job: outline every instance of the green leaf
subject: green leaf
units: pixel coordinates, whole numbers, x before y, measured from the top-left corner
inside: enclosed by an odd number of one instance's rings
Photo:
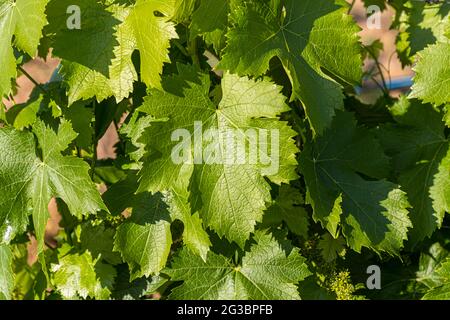
[[[205,259],[210,246],[209,236],[203,228],[198,212],[192,215],[189,200],[189,193],[186,185],[180,185],[175,186],[170,192],[164,192],[163,201],[167,204],[170,215],[172,221],[178,219],[183,222],[184,226],[183,235],[183,240],[188,248]],[[106,203],[112,213],[117,215],[124,211],[129,206],[137,205],[133,201],[142,198],[141,195],[134,195],[137,188],[137,176],[131,175],[126,179],[112,186],[103,196]]]
[[[443,284],[443,280],[437,271],[442,264],[448,259],[449,253],[442,245],[437,242],[432,244],[429,249],[425,252],[421,253],[419,260],[419,269],[416,274],[417,281],[425,285],[429,289],[439,286]]]
[[[23,104],[15,105],[9,109],[6,115],[6,120],[16,128],[16,129],[21,130],[28,127],[36,121],[36,116],[39,109],[42,101],[41,99],[36,99],[38,100],[31,101]]]
[[[173,23],[168,20],[173,16],[175,8],[173,0],[168,1],[152,0],[137,0],[133,8],[126,21],[131,26],[140,53],[141,61],[141,76],[144,83],[151,87],[161,88],[161,75],[164,62],[170,62],[168,54],[168,50],[170,46],[170,40],[178,37]],[[163,16],[156,15],[155,12],[162,14]]]
[[[91,124],[93,119],[93,112],[92,108],[86,107],[85,103],[81,102],[77,102],[69,107],[63,107],[62,111],[64,118],[71,122],[73,129],[77,134],[77,136],[74,141],[81,148],[88,150],[91,148],[92,143],[93,129]]]
[[[124,134],[130,141],[127,145],[127,149],[128,155],[131,160],[135,162],[136,169],[142,169],[142,162],[140,161],[144,156],[146,152],[145,149],[145,143],[140,142],[138,141],[141,137],[147,127],[149,127],[152,121],[152,117],[139,117],[139,112],[134,112],[131,117],[129,122],[124,124],[120,129],[120,133]]]
[[[104,5],[94,0],[50,0],[46,11],[49,23],[44,32],[50,39],[53,50],[53,54],[65,60],[79,64],[86,67],[85,71],[92,69],[105,76],[109,76],[109,68],[114,57],[114,49],[118,44],[115,35],[115,28],[120,22],[108,11]],[[79,6],[81,15],[80,20],[80,29],[75,29],[69,28],[70,16],[66,10],[73,5]]]
[[[339,237],[336,239],[332,237],[329,233],[325,233],[322,237],[319,242],[318,247],[321,251],[323,259],[327,262],[331,262],[335,260],[339,256],[345,253],[345,241],[343,238]]]
[[[29,252],[28,247],[28,243],[18,243],[20,244],[9,245],[13,256],[13,261],[14,283],[14,287],[12,299],[17,300],[28,300],[33,299],[40,300],[44,299],[47,287],[47,282],[40,263],[35,263],[30,266],[29,263],[29,258],[34,254]]]
[[[172,17],[172,20],[178,23],[181,23],[189,21],[191,16],[194,11],[196,6],[197,0],[175,0],[175,8],[174,13]]]
[[[56,55],[64,59],[61,71],[69,86],[68,90],[69,104],[81,99],[85,100],[95,96],[99,102],[111,96],[115,96],[117,103],[127,97],[133,89],[133,82],[138,79],[131,57],[134,50],[139,49],[141,60],[141,67],[140,74],[142,79],[148,86],[161,88],[160,80],[164,62],[170,62],[168,51],[170,44],[170,40],[177,37],[174,24],[168,20],[175,14],[175,1],[143,0],[137,0],[135,4],[127,7],[116,5],[105,6],[93,0],[52,0],[47,11],[50,23],[46,29],[46,33],[50,39]],[[67,16],[65,11],[69,5],[79,5],[82,14],[81,18],[82,24],[81,29],[69,30],[66,25]]]
[[[282,223],[282,221],[286,222],[288,228],[297,235],[302,236],[306,239],[308,238],[308,225],[309,227],[308,214],[306,210],[300,205],[304,204],[302,196],[298,190],[288,185],[284,184],[280,187],[278,196],[273,203],[267,210],[263,218],[262,225],[278,225]]]
[[[318,280],[316,275],[311,275],[313,276],[309,277],[304,281],[299,284],[299,289],[301,293],[301,298],[304,300],[336,300],[336,294],[324,287],[319,285],[320,281]]]
[[[191,251],[199,255],[206,261],[207,254],[211,245],[208,235],[204,229],[203,224],[198,212],[192,213],[191,206],[189,200],[189,193],[187,183],[188,179],[180,179],[180,184],[172,188],[172,190],[164,193],[164,200],[169,207],[169,209],[172,220],[178,219],[183,222],[184,227],[183,234],[183,242]],[[186,174],[190,175],[192,173],[188,172]],[[185,185],[182,184],[184,181]]]
[[[428,300],[450,300],[450,259],[447,257],[446,261],[442,262],[436,271],[436,273],[440,280],[443,284],[432,289],[425,294],[421,299]]]
[[[94,289],[94,297],[98,300],[106,300],[110,298],[111,293],[114,286],[117,273],[114,267],[110,265],[100,262],[96,262],[94,269],[97,277],[97,282]]]
[[[103,300],[109,299],[116,275],[115,269],[111,266],[92,259],[92,256],[88,250],[83,253],[69,253],[60,258],[57,264],[53,264],[51,269],[54,274],[53,282],[57,289],[65,299],[77,299],[80,297],[85,299],[88,297]]]
[[[190,175],[185,172],[192,172],[191,182],[192,212],[198,211],[205,225],[242,246],[254,229],[256,222],[261,221],[266,205],[270,200],[270,187],[264,176],[276,183],[288,182],[297,178],[295,153],[297,149],[292,138],[297,134],[285,123],[279,120],[278,115],[289,110],[280,92],[280,88],[268,81],[255,81],[226,74],[222,80],[222,97],[218,105],[209,99],[210,81],[207,75],[194,73],[194,80],[190,80],[183,90],[182,96],[153,89],[139,110],[154,119],[138,141],[145,144],[150,153],[144,160],[138,192],[147,191],[153,192],[169,190],[179,183],[178,179],[184,179],[182,184],[187,185]],[[264,146],[271,146],[266,153],[273,159],[266,163],[261,162],[261,157],[252,163],[249,147],[240,154],[236,149],[240,139],[245,139],[252,148],[261,151]],[[186,77],[190,77],[186,67],[180,66],[181,70],[180,75],[165,79],[165,88],[179,88]],[[257,140],[253,145],[247,135],[247,129],[256,134],[260,140],[266,138],[261,144]],[[181,142],[173,141],[172,134],[181,131],[188,136]],[[173,152],[181,152],[184,158],[179,161],[172,161]],[[206,138],[199,141],[198,136],[204,134]],[[270,136],[278,136],[279,143]]]
[[[1,63],[0,74],[0,97],[9,93],[11,86],[11,79],[16,77],[16,60],[11,43],[14,35],[14,43],[16,47],[34,57],[36,53],[39,42],[42,35],[42,30],[47,21],[44,13],[48,0],[0,0],[0,59]]]
[[[102,138],[113,123],[120,124],[122,118],[128,111],[129,104],[126,100],[118,104],[112,98],[95,106],[95,135],[98,140]]]
[[[11,298],[12,291],[14,287],[14,276],[12,268],[12,254],[9,246],[5,245],[0,245],[0,300],[10,300]]]
[[[118,272],[117,277],[115,281],[114,291],[112,293],[112,299],[123,300],[134,300],[139,299],[145,295],[154,293],[162,286],[168,281],[168,279],[160,276],[156,276],[149,278],[140,278],[130,282],[130,276],[128,268],[126,265],[119,265],[118,268]]]
[[[130,268],[131,277],[131,281],[139,277],[157,274],[165,267],[172,243],[172,235],[170,229],[171,220],[170,214],[161,194],[159,193],[152,195],[149,193],[134,194],[137,187],[137,176],[130,174],[127,179],[119,182],[111,187],[104,196],[111,197],[111,195],[120,194],[121,209],[132,208],[131,217],[129,218],[117,228],[114,244],[114,250],[120,252],[123,258],[128,264]],[[112,209],[115,212],[122,210]]]
[[[447,284],[436,288],[435,288],[431,290],[422,297],[423,300],[449,300],[450,298],[450,283]]]
[[[132,60],[132,53],[137,48],[136,41],[133,35],[133,30],[130,22],[125,22],[130,13],[131,9],[118,6],[111,6],[108,9],[121,24],[114,26],[114,35],[118,42],[113,51],[114,57],[111,59],[108,76],[106,76],[94,68],[90,68],[77,62],[63,61],[62,66],[61,73],[64,77],[69,87],[68,91],[69,105],[78,100],[86,100],[96,96],[98,102],[102,101],[109,97],[114,96],[117,103],[127,97],[133,90],[133,82],[137,80],[137,75]]]
[[[409,96],[411,98],[419,98],[425,103],[432,103],[439,105],[450,102],[450,71],[448,67],[450,64],[450,42],[448,43],[440,43],[433,45],[418,53],[418,61],[414,69],[416,73],[412,90]]]
[[[405,11],[400,17],[398,29],[400,31],[397,37],[397,51],[400,59],[403,65],[409,65],[413,63],[413,58],[415,54],[436,42],[446,41],[445,34],[446,21],[450,16],[448,13],[450,9],[450,4],[445,1],[439,3],[429,4],[424,1],[406,1],[405,5]]]
[[[228,24],[228,16],[230,12],[230,0],[201,0],[199,7],[194,13],[192,17],[192,21],[190,26],[192,31],[195,35],[199,34],[203,36],[206,42],[213,45],[216,51],[219,52],[225,45],[225,35]]]
[[[393,166],[403,190],[407,192],[409,201],[412,205],[409,215],[414,227],[410,231],[409,240],[413,246],[426,237],[430,237],[436,228],[440,226],[446,212],[450,211],[450,174],[448,169],[450,164],[450,147],[444,131],[445,125],[442,119],[442,115],[431,106],[422,104],[416,100],[408,100],[403,96],[391,109],[392,114],[397,122],[397,124],[384,125],[378,133],[386,153],[393,158]]]
[[[318,221],[334,235],[336,230],[330,224],[330,219],[335,220],[337,211],[340,218],[340,226],[349,246],[359,253],[363,246],[370,248],[378,252],[383,251],[394,255],[402,248],[403,242],[407,237],[407,230],[411,225],[407,210],[409,206],[405,193],[394,184],[383,179],[389,170],[389,162],[379,144],[368,130],[357,126],[351,113],[338,113],[331,127],[313,143],[306,146],[300,157],[300,167],[305,179],[307,187],[307,202],[313,206],[313,218]],[[365,176],[373,179],[368,180]]]
[[[0,152],[0,176],[2,183],[0,189],[3,196],[0,203],[0,243],[8,243],[17,234],[24,231],[28,223],[28,213],[32,213],[38,246],[38,252],[43,251],[43,244],[45,228],[49,216],[47,207],[52,197],[59,197],[67,204],[72,215],[79,216],[95,212],[101,209],[106,209],[96,188],[90,179],[88,172],[90,167],[82,160],[71,156],[64,156],[60,153],[65,150],[76,135],[72,129],[70,123],[63,121],[60,125],[57,133],[50,129],[43,122],[37,121],[32,128],[38,140],[39,151],[36,147],[33,135],[28,132],[21,132],[7,128],[0,128],[0,148],[6,152]],[[40,150],[41,158],[36,155]]]
[[[245,255],[239,265],[234,265],[229,259],[210,251],[206,262],[186,249],[181,250],[169,269],[165,269],[164,273],[169,275],[173,281],[185,281],[182,285],[174,289],[170,295],[171,299],[210,300],[214,299],[221,300],[241,299],[260,300],[288,300],[300,298],[297,289],[296,284],[311,275],[305,263],[305,259],[298,253],[298,249],[287,248],[273,239],[271,235],[257,230],[254,238],[256,242]]]
[[[270,60],[276,56],[280,59],[292,83],[292,98],[297,98],[302,101],[314,132],[319,133],[330,124],[336,109],[343,109],[343,96],[340,85],[325,74],[322,70],[345,82],[358,83],[361,77],[361,56],[357,33],[359,29],[347,12],[347,6],[339,0],[339,6],[328,0],[288,0],[283,2],[266,0],[241,1],[241,6],[232,11],[230,18],[232,26],[227,34],[227,46],[224,51],[224,56],[218,67],[242,74],[260,76],[268,70]]]
[[[104,260],[110,264],[115,265],[120,264],[122,260],[119,253],[113,251],[115,229],[105,227],[104,224],[95,225],[90,222],[85,222],[81,227],[80,239],[81,245],[81,250],[88,250],[92,255],[96,259],[100,258]]]

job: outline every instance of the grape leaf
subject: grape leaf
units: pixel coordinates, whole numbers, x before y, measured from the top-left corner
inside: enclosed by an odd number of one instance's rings
[[[231,4],[229,0],[202,0],[198,8],[194,13],[192,17],[192,21],[190,27],[194,35],[201,34],[208,44],[212,44],[218,53],[225,45],[225,35],[228,22],[228,16],[230,12],[230,6]]]
[[[33,57],[36,55],[37,48],[42,34],[42,30],[47,21],[44,13],[48,0],[0,0],[0,59],[1,63],[0,76],[0,97],[9,93],[11,86],[11,79],[16,76],[16,61],[11,43],[14,35],[14,43],[17,48],[24,51]]]
[[[64,59],[62,64],[61,73],[67,81],[68,89],[69,104],[81,99],[85,100],[95,96],[99,102],[114,95],[118,103],[133,91],[133,82],[137,80],[137,74],[132,61],[132,54],[135,49],[139,50],[141,58],[141,75],[143,82],[152,87],[160,87],[160,76],[164,62],[169,62],[168,51],[170,39],[177,38],[173,22],[168,21],[175,12],[174,1],[163,2],[155,0],[139,0],[132,6],[127,7],[116,5],[104,6],[92,0],[79,0],[70,4],[77,4],[83,14],[81,18],[82,26],[80,30],[67,30],[65,9],[69,6],[67,0],[50,2],[48,12],[50,24],[46,30],[52,40],[55,54]]]
[[[31,99],[25,103],[16,105],[10,108],[6,114],[6,118],[7,122],[13,125],[15,129],[21,130],[24,128],[28,127],[35,122],[37,113],[39,110],[42,101],[41,97],[37,99]]]
[[[146,128],[150,126],[152,119],[151,117],[139,117],[139,112],[134,112],[131,117],[128,123],[126,123],[120,128],[120,132],[130,139],[130,143],[127,143],[126,148],[130,159],[134,161],[134,165],[133,169],[142,169],[142,162],[140,161],[144,156],[146,152],[145,149],[145,143],[140,142],[138,141],[144,132]]]
[[[172,242],[172,235],[170,229],[171,219],[167,206],[163,201],[162,195],[159,193],[152,195],[148,193],[135,194],[137,187],[137,177],[131,173],[126,179],[115,184],[103,195],[107,199],[116,198],[113,202],[105,200],[110,207],[113,213],[119,213],[127,208],[132,208],[131,217],[129,218],[117,228],[114,243],[114,250],[120,252],[123,258],[128,264],[130,268],[131,280],[145,276],[156,274],[165,266],[170,250]],[[119,203],[115,207],[114,203]]]
[[[435,271],[437,277],[442,284],[433,288],[426,293],[421,299],[428,300],[450,300],[450,260],[448,257],[447,260],[441,263]]]
[[[232,12],[230,18],[232,26],[227,34],[227,43],[222,60],[217,67],[241,74],[247,74],[257,76],[264,74],[268,70],[270,60],[276,56],[280,59],[292,83],[293,92],[291,97],[300,99],[304,106],[314,132],[319,133],[330,124],[336,109],[343,109],[343,96],[340,86],[322,71],[324,69],[338,78],[349,83],[358,83],[361,76],[361,57],[357,34],[360,30],[346,13],[347,5],[339,0],[339,6],[328,0],[286,0],[283,7],[280,1],[254,0],[244,2]]]
[[[250,251],[246,253],[239,265],[234,265],[230,259],[210,251],[206,263],[199,257],[184,249],[181,250],[170,268],[163,271],[170,276],[172,281],[185,281],[182,285],[174,289],[170,295],[170,299],[207,300],[215,299],[222,300],[240,299],[261,300],[286,300],[300,299],[296,284],[310,275],[304,259],[298,252],[296,248],[287,248],[273,239],[271,235],[257,230],[254,239],[256,244],[252,245]]]
[[[29,263],[29,258],[35,254],[29,251],[28,243],[11,244],[10,247],[13,257],[13,264],[12,264],[14,275],[14,287],[12,300],[43,300],[46,295],[46,289],[48,288],[47,279],[43,271],[40,263],[35,263],[30,266]]]
[[[206,232],[203,228],[203,224],[198,212],[192,213],[192,211],[189,199],[188,183],[191,172],[186,172],[187,178],[179,179],[179,184],[175,186],[169,191],[164,192],[164,200],[169,207],[172,220],[178,219],[183,222],[184,226],[183,235],[183,242],[191,251],[199,255],[206,261],[207,254],[211,245],[208,234]]]
[[[436,242],[437,243],[432,244],[428,250],[420,254],[419,265],[419,269],[416,273],[416,277],[418,282],[425,285],[429,289],[442,285],[443,283],[440,275],[436,272],[439,268],[443,262],[445,262],[449,255],[449,253],[440,243]]]
[[[336,239],[332,237],[329,233],[325,233],[322,237],[319,242],[318,247],[321,250],[321,254],[323,258],[326,262],[331,262],[335,260],[340,255],[345,252],[345,241],[343,238],[339,237]]]
[[[112,13],[107,10],[106,6],[94,0],[51,0],[48,5],[46,12],[49,23],[44,32],[50,40],[51,46],[53,49],[53,54],[65,60],[77,63],[104,75],[109,77],[109,67],[114,56],[114,47],[118,45],[117,41],[114,34],[114,28],[121,22],[115,18]],[[80,10],[80,29],[72,28],[70,24],[71,20],[70,15],[66,13],[68,8],[74,5],[78,6]],[[41,48],[41,54],[47,55],[47,51]]]
[[[89,166],[83,160],[68,156],[64,156],[60,153],[65,150],[76,135],[72,129],[70,123],[62,121],[57,133],[38,120],[33,126],[33,131],[37,138],[42,157],[36,157],[37,151],[33,135],[28,132],[21,132],[7,128],[0,128],[0,147],[4,152],[0,153],[0,175],[2,182],[0,189],[3,196],[0,203],[0,243],[8,243],[17,234],[24,231],[28,223],[27,214],[32,213],[38,246],[38,252],[42,252],[45,227],[49,216],[47,206],[52,197],[59,197],[67,204],[72,215],[81,216],[102,209],[106,209],[97,190],[88,175]]]
[[[440,43],[433,45],[418,53],[418,61],[414,69],[416,73],[412,90],[409,96],[411,98],[419,98],[425,103],[432,103],[439,105],[450,102],[450,71],[449,67],[450,63],[450,42],[448,43]]]
[[[412,64],[414,55],[437,41],[445,41],[445,21],[449,18],[450,4],[445,1],[441,3],[428,4],[424,1],[407,1],[405,4],[405,14],[400,16],[399,27],[399,33],[397,37],[397,51],[400,59],[403,65],[408,65]]]
[[[80,237],[81,247],[82,250],[87,250],[91,253],[92,257],[96,259],[100,258],[104,260],[110,264],[115,265],[120,264],[122,260],[118,252],[113,252],[115,229],[105,227],[103,224],[98,225],[94,225],[90,222],[85,222],[81,227]]]
[[[116,274],[114,267],[95,260],[94,261],[89,251],[81,253],[69,253],[59,258],[58,263],[52,265],[51,269],[54,273],[53,281],[57,289],[65,299],[76,299],[79,297],[86,299],[88,297],[95,298],[101,300],[106,300],[110,296]]]
[[[431,290],[425,294],[422,298],[424,300],[449,300],[450,298],[450,283],[447,283],[447,284],[437,287]]]
[[[114,95],[117,103],[128,96],[133,89],[133,82],[137,80],[137,75],[131,58],[133,51],[137,48],[136,41],[133,35],[133,30],[131,24],[126,21],[131,9],[118,6],[110,6],[108,9],[121,24],[114,26],[114,35],[118,43],[113,50],[114,55],[109,66],[108,77],[97,70],[76,62],[67,61],[63,61],[62,66],[61,73],[64,77],[69,87],[68,92],[69,105],[78,100],[86,100],[95,96],[98,102]]]
[[[168,279],[160,276],[156,276],[149,278],[140,278],[130,282],[130,276],[128,268],[126,265],[119,265],[118,268],[118,273],[115,282],[114,290],[110,298],[120,300],[132,300],[139,299],[145,295],[151,294],[156,292],[160,287],[166,283]]]
[[[128,253],[121,252],[122,254],[133,270],[138,269],[137,264],[141,265],[141,270],[145,270],[146,275],[158,273],[162,267],[164,267],[166,262],[168,251],[172,242],[170,227],[170,222],[176,219],[180,220],[184,223],[183,239],[188,248],[205,259],[210,245],[209,237],[202,227],[202,222],[198,216],[198,213],[192,215],[188,200],[189,192],[181,186],[176,187],[170,192],[165,192],[163,197],[160,193],[153,197],[147,194],[134,195],[138,185],[136,175],[130,174],[126,179],[115,184],[104,194],[105,201],[113,214],[118,214],[128,207],[132,207],[133,212],[139,211],[137,219],[140,219],[152,225],[145,227],[139,227],[136,222],[132,222],[126,227],[119,227],[116,237],[116,243],[115,248],[120,251],[127,250]],[[144,250],[138,250],[135,252],[134,248],[127,248],[125,242],[134,240],[132,234],[139,231],[148,232],[148,236],[153,237],[161,236],[164,234],[165,241],[161,242],[153,241],[145,243],[149,251],[156,252],[162,251],[162,254],[155,256],[148,254],[142,259],[135,256],[147,252]],[[160,217],[151,218],[151,214],[159,214]],[[134,246],[144,245],[142,241],[138,243]],[[131,273],[134,278],[138,277],[135,273]],[[154,202],[154,206],[150,203]],[[156,210],[153,209],[157,206]]]
[[[123,101],[117,104],[114,99],[109,99],[95,106],[95,137],[100,140],[114,123],[120,125],[122,121],[121,121],[124,115],[130,111],[128,109],[129,105],[129,101]]]
[[[175,0],[175,2],[174,9],[175,7],[174,13],[171,20],[176,22],[179,23],[187,22],[189,21],[191,16],[194,11],[196,6],[197,0]]]
[[[168,49],[170,46],[170,40],[178,37],[173,23],[168,20],[173,16],[175,9],[175,4],[173,0],[168,1],[152,0],[137,0],[132,10],[127,19],[127,23],[131,26],[141,58],[141,73],[142,81],[151,87],[161,88],[160,80],[164,62],[170,62],[168,54]],[[155,12],[162,14],[162,17],[155,14]]]
[[[9,246],[5,245],[0,245],[0,300],[7,300],[11,299],[11,294],[13,290],[14,286],[14,276],[12,268],[12,254]]]
[[[435,229],[441,225],[445,212],[449,212],[450,206],[450,175],[448,168],[450,164],[450,148],[444,132],[445,125],[442,120],[442,116],[430,105],[424,105],[416,100],[408,100],[404,97],[390,109],[398,124],[389,124],[382,127],[378,134],[386,153],[393,158],[393,165],[403,190],[407,192],[412,207],[409,215],[414,227],[410,231],[409,239],[412,245],[416,244],[433,233]]]
[[[264,215],[262,224],[263,226],[272,225],[278,225],[285,221],[289,229],[296,234],[307,239],[308,235],[308,228],[309,226],[308,215],[305,209],[299,205],[304,203],[302,197],[298,190],[288,185],[283,184],[280,188],[278,196],[270,207],[269,207]]]
[[[62,107],[62,113],[65,119],[71,122],[73,129],[77,134],[77,136],[74,141],[81,148],[82,148],[88,151],[92,144],[93,130],[91,123],[93,119],[93,112],[92,108],[86,107],[85,103],[80,101],[75,103],[69,107]]]
[[[146,150],[151,152],[144,161],[138,192],[147,191],[153,192],[169,190],[177,183],[177,179],[188,179],[189,175],[182,174],[182,172],[191,171],[193,213],[198,210],[205,225],[215,230],[218,234],[238,243],[242,246],[254,229],[256,222],[261,220],[266,203],[270,201],[270,186],[264,179],[264,175],[276,183],[289,182],[297,177],[295,172],[296,162],[295,155],[297,149],[292,138],[296,134],[285,122],[279,121],[277,115],[289,110],[285,103],[279,87],[268,81],[254,81],[228,74],[221,80],[222,97],[217,107],[209,98],[210,81],[208,75],[200,74],[195,82],[189,82],[189,87],[183,89],[183,96],[157,90],[153,90],[138,110],[149,115],[154,120],[144,132],[138,142],[146,144]],[[249,140],[246,136],[247,129],[267,137],[260,146],[257,141],[251,146],[259,149],[272,143],[272,168],[258,160],[252,165],[249,147],[241,154],[235,150],[237,143],[235,137]],[[183,144],[185,159],[181,161],[172,161],[173,150],[179,150],[180,142],[172,141],[172,133],[181,131],[195,137],[210,129],[222,133],[215,135],[211,130],[212,142],[206,138],[198,143],[187,137]],[[178,88],[188,74],[183,72],[178,76],[173,76],[165,81],[165,88]],[[271,134],[279,136],[279,145],[275,140],[268,142]],[[213,149],[209,158],[207,151]]]
[[[300,167],[305,179],[307,187],[307,202],[313,206],[313,218],[318,221],[334,235],[335,231],[329,220],[335,217],[333,213],[338,212],[342,231],[350,247],[359,253],[362,247],[368,247],[378,252],[384,251],[394,255],[402,248],[403,242],[407,237],[407,230],[411,225],[407,210],[408,204],[405,193],[399,189],[397,185],[382,179],[387,175],[389,168],[389,162],[379,144],[368,130],[357,126],[352,114],[339,112],[329,129],[312,144],[308,143],[300,156]],[[364,176],[372,178],[368,181]]]

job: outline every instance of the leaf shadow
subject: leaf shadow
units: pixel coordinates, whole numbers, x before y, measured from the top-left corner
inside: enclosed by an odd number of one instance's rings
[[[422,238],[425,230],[430,230],[436,228],[440,222],[436,216],[435,201],[445,201],[442,193],[442,199],[433,199],[431,193],[433,187],[437,184],[445,183],[445,171],[440,173],[439,169],[448,153],[450,144],[445,134],[446,127],[442,119],[442,114],[430,104],[422,104],[419,100],[411,99],[406,106],[399,103],[396,107],[395,124],[384,124],[377,133],[387,155],[391,157],[394,178],[397,179],[403,190],[407,193],[408,199],[412,207],[409,215],[414,227],[410,232],[410,239],[408,244],[412,249]],[[441,206],[446,204],[440,202]]]
[[[170,215],[167,204],[164,201],[161,193],[157,193],[153,194],[146,192],[136,194],[138,187],[138,175],[134,172],[130,172],[126,178],[111,186],[103,195],[103,199],[110,212],[114,215],[118,215],[122,213],[127,209],[131,209],[131,215],[124,223],[130,222],[142,226],[150,224],[156,224],[157,222],[162,220],[170,223],[172,221]]]
[[[104,5],[95,1],[81,0],[76,1],[60,0],[54,0],[49,2],[46,11],[48,17],[49,23],[45,28],[44,32],[51,40],[50,45],[53,49],[53,53],[57,56],[65,60],[78,63],[109,77],[109,67],[113,58],[115,58],[114,49],[119,43],[116,38],[116,26],[121,23]],[[71,19],[77,19],[77,12],[71,13],[67,13],[67,8],[73,5],[78,6],[79,10],[80,28],[74,27],[70,24]]]

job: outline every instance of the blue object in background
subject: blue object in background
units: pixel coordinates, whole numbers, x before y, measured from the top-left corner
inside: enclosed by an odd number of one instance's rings
[[[392,81],[387,83],[387,86],[389,90],[393,90],[407,88],[411,87],[413,84],[412,77],[408,76],[404,77],[401,77],[392,79]]]
[[[404,77],[393,78],[390,82],[387,78],[387,83],[386,83],[388,90],[408,89],[413,85],[413,81],[411,76],[402,76]],[[358,86],[359,87],[355,87],[355,90],[357,94],[361,94],[363,90],[363,89],[367,90],[374,89],[378,89],[378,85],[377,87],[374,83],[368,83],[366,84],[368,85],[363,88]]]

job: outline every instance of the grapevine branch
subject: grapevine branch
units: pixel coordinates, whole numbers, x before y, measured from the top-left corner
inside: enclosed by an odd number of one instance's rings
[[[38,82],[23,68],[20,65],[18,68],[33,84],[37,87],[44,92],[47,92],[47,90]]]

